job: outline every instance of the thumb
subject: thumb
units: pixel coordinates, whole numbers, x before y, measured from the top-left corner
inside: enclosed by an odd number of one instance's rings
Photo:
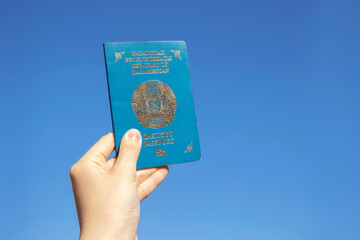
[[[136,129],[129,129],[124,135],[121,141],[118,155],[117,160],[113,168],[123,177],[136,181],[136,165],[138,157],[140,153],[142,142],[141,136],[140,132]]]

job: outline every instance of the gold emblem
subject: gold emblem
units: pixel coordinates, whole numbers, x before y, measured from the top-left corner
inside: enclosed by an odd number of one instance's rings
[[[156,156],[162,156],[166,155],[165,149],[159,149],[161,150],[156,150]]]
[[[182,59],[180,54],[180,50],[171,50],[171,51],[174,55],[174,57],[178,57],[181,61]]]
[[[138,119],[138,122],[146,128],[160,128],[169,125],[173,121],[177,105],[175,95],[171,89],[168,85],[158,80],[148,80],[139,85],[135,90],[132,97],[132,106],[134,113]]]
[[[118,60],[122,59],[122,55],[126,52],[122,51],[124,52],[115,52],[115,64]]]
[[[189,145],[187,145],[187,147],[185,151],[183,152],[185,153],[194,151],[193,150],[193,145],[192,147],[193,142],[191,141]]]

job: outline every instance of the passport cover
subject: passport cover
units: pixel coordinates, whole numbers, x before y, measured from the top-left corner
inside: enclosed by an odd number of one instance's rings
[[[163,41],[159,42],[108,42],[103,44],[104,50],[112,121],[116,147],[116,154],[118,154],[119,145],[125,132],[131,128],[136,128],[141,132],[143,141],[142,148],[137,164],[137,169],[194,161],[200,160],[200,149],[198,132],[191,85],[186,45],[184,41]]]

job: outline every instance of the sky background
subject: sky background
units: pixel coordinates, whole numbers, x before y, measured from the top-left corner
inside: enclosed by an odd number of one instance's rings
[[[152,195],[141,204],[141,216],[138,233],[139,239],[174,240],[244,239],[249,240],[317,240],[360,239],[360,126],[360,47],[360,34],[359,3],[346,1],[168,1],[15,1],[0,2],[0,164],[0,239],[34,239],[39,240],[76,239],[79,233],[77,218],[68,170],[100,137],[112,130],[102,43],[108,41],[182,40],[187,41],[194,97],[203,159],[199,162],[171,166],[169,176]]]

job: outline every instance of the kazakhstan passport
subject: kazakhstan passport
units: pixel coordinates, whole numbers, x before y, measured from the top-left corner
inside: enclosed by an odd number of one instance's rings
[[[200,149],[198,132],[191,85],[186,45],[184,41],[161,41],[157,42],[114,42],[104,43],[104,50],[111,110],[113,129],[115,138],[116,152],[118,154],[120,141],[124,133],[131,128],[136,128],[141,132],[143,141],[142,149],[137,164],[138,169],[200,160]]]

